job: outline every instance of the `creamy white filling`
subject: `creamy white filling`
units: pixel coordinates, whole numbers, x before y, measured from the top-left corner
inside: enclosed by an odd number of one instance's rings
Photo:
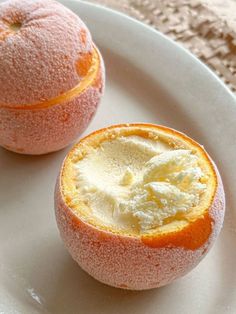
[[[96,149],[88,153],[86,157],[78,162],[75,166],[77,174],[78,185],[78,192],[82,199],[87,202],[92,211],[92,215],[99,220],[105,225],[110,225],[125,229],[136,228],[145,231],[163,225],[166,219],[173,217],[180,213],[185,213],[194,206],[198,205],[201,194],[206,190],[206,185],[199,181],[205,176],[198,164],[198,157],[189,150],[181,149],[175,150],[163,141],[154,141],[137,136],[130,136],[119,138],[104,142]]]

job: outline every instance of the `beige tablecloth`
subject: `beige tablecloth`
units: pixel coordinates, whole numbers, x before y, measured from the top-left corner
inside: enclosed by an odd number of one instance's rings
[[[180,43],[191,51],[214,70],[229,87],[236,93],[236,0],[87,0],[87,1],[101,4],[123,12],[140,20],[154,27]]]

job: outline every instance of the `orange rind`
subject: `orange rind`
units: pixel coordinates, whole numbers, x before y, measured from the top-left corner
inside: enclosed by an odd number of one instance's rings
[[[135,290],[149,289],[165,285],[187,273],[199,263],[209,250],[215,241],[222,227],[225,210],[225,199],[222,181],[216,166],[202,146],[182,133],[166,127],[149,124],[122,124],[99,130],[89,135],[76,144],[66,157],[63,163],[57,182],[55,193],[55,209],[57,222],[61,236],[67,248],[72,256],[85,271],[98,280],[112,286]],[[100,149],[104,150],[104,144],[109,145],[115,139],[128,138],[132,136],[137,136],[145,141],[152,141],[156,142],[165,141],[174,150],[188,149],[197,159],[197,164],[203,174],[200,180],[204,183],[204,191],[200,194],[198,202],[186,210],[169,216],[158,225],[143,229],[134,224],[119,225],[117,220],[105,220],[96,214],[96,207],[87,194],[83,194],[81,186],[84,182],[78,180],[82,168],[77,167],[84,161],[83,168],[92,154],[96,155],[96,161]],[[96,185],[96,173],[92,168],[93,177],[87,178]],[[104,173],[104,186],[109,185],[108,174]],[[105,210],[105,203],[100,208]],[[117,161],[121,155],[117,154]]]
[[[22,1],[17,0],[4,2],[0,7],[0,137],[0,145],[15,152],[27,154],[43,154],[58,150],[70,144],[88,125],[95,113],[103,93],[105,80],[103,59],[94,43],[86,26],[75,14],[57,2],[42,0],[35,1],[29,0]]]

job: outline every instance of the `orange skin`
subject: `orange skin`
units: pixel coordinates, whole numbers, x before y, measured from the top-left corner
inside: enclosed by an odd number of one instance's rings
[[[79,17],[56,1],[44,0],[11,0],[0,4],[0,145],[12,151],[25,154],[43,154],[62,149],[73,141],[85,130],[95,113],[104,90],[105,80],[105,73],[103,60],[91,37],[89,31]]]
[[[20,106],[12,108],[8,106],[0,106],[0,145],[7,149],[18,153],[39,155],[59,150],[63,148],[75,140],[87,127],[96,112],[97,107],[99,103],[104,90],[104,83],[105,79],[104,70],[104,65],[101,56],[97,50],[99,58],[99,66],[96,76],[88,87],[80,93],[71,97],[67,100],[62,98],[63,95],[55,99],[34,105]]]
[[[211,202],[203,215],[190,222],[187,226],[182,229],[155,235],[139,236],[133,236],[111,230],[106,227],[91,224],[82,217],[75,213],[71,200],[65,195],[63,181],[65,174],[67,161],[75,155],[76,149],[82,143],[95,135],[117,127],[114,126],[97,131],[89,135],[80,141],[70,152],[65,159],[55,189],[55,210],[56,218],[60,234],[67,248],[75,261],[86,271],[92,276],[98,280],[109,285],[126,289],[138,290],[149,289],[165,285],[186,274],[197,265],[206,254],[212,246],[220,232],[223,223],[225,210],[225,199],[223,186],[220,175],[214,163],[212,163],[207,154],[200,145],[183,134],[171,129],[160,126],[148,124],[133,124],[131,125],[119,125],[118,127],[143,126],[164,130],[177,135],[190,142],[202,150],[206,158],[210,163],[215,174],[215,179],[217,183],[215,192]]]

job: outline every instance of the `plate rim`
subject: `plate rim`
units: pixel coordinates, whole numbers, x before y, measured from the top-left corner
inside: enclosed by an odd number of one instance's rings
[[[92,7],[98,9],[98,10],[107,12],[115,15],[119,17],[120,18],[124,18],[129,23],[134,23],[140,27],[140,26],[145,28],[168,42],[173,46],[175,46],[180,50],[187,56],[193,60],[198,66],[202,67],[202,69],[212,76],[212,80],[213,79],[221,85],[222,90],[224,90],[232,99],[235,103],[236,106],[236,95],[223,81],[212,69],[199,58],[193,54],[193,53],[178,42],[174,40],[167,35],[162,33],[162,32],[147,24],[129,15],[122,12],[106,6],[100,4],[89,2],[85,0],[69,0],[69,2],[76,3],[76,5],[87,7]]]

